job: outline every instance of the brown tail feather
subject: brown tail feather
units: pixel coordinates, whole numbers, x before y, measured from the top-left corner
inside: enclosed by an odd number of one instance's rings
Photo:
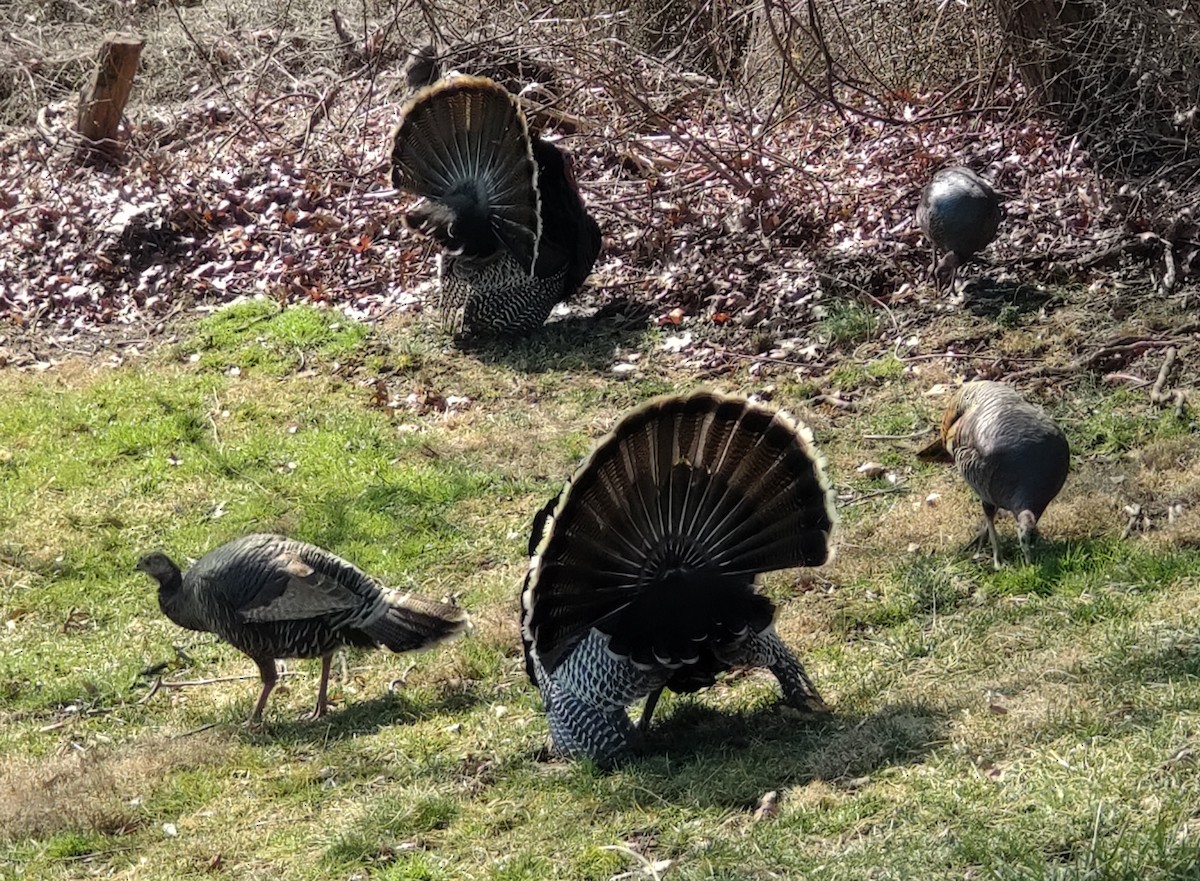
[[[403,652],[428,647],[457,637],[469,631],[472,626],[467,612],[456,606],[431,600],[411,594],[392,591],[386,599],[387,611],[361,629],[379,645],[396,652]]]

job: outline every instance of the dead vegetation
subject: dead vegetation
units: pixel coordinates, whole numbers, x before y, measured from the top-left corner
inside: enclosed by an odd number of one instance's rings
[[[45,839],[65,830],[106,835],[130,834],[144,821],[141,807],[171,774],[225,760],[232,744],[210,732],[181,737],[154,737],[127,744],[66,751],[51,759],[9,754],[0,764],[0,835],[10,843],[24,838]]]
[[[402,70],[409,48],[432,37],[448,67],[492,75],[524,93],[533,118],[574,153],[585,194],[605,233],[604,251],[576,311],[646,317],[668,328],[687,320],[686,340],[716,342],[700,365],[712,369],[750,355],[770,355],[817,368],[833,364],[818,323],[847,302],[875,316],[874,344],[898,352],[931,317],[924,278],[926,253],[911,217],[919,189],[932,171],[952,161],[983,171],[1007,197],[1001,237],[984,255],[991,265],[982,294],[1021,310],[1047,283],[1092,285],[1089,299],[1120,300],[1153,288],[1176,316],[1192,303],[1200,248],[1189,191],[1178,186],[1191,161],[1176,156],[1157,173],[1132,182],[1108,175],[1095,161],[1097,138],[1081,139],[1033,106],[986,7],[915,4],[791,9],[768,3],[704,2],[671,19],[654,3],[626,10],[577,2],[546,11],[468,11],[439,1],[339,11],[296,2],[280,7],[105,7],[72,16],[44,7],[9,47],[8,119],[20,123],[2,142],[0,312],[44,343],[98,327],[150,323],[248,295],[337,304],[362,317],[422,310],[432,270],[427,251],[399,230],[400,203],[386,186],[387,137],[406,92]],[[106,171],[76,168],[67,149],[83,67],[48,72],[56,53],[114,27],[148,33],[126,127],[124,164]],[[1112,344],[1119,320],[1063,354],[1083,358]],[[1138,339],[1186,340],[1169,327],[1135,329]],[[698,45],[708,62],[677,51]]]

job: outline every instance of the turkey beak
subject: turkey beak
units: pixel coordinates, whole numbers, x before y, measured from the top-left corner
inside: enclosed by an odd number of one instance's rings
[[[922,461],[946,463],[953,463],[953,458],[946,446],[943,438],[939,436],[929,444],[917,452],[917,458]]]

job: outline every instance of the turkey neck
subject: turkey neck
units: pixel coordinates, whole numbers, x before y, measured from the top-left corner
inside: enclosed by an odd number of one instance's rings
[[[161,581],[158,593],[158,600],[161,611],[174,623],[184,628],[199,631],[207,631],[210,629],[199,621],[194,597],[185,589],[181,572],[176,566],[167,577]]]

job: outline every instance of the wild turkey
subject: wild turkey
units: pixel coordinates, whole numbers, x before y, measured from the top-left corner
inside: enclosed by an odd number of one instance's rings
[[[424,198],[405,214],[407,226],[435,240],[445,251],[439,261],[440,306],[445,317],[462,311],[462,330],[468,334],[523,335],[543,325],[554,305],[575,293],[587,277],[600,251],[601,236],[598,225],[587,213],[576,184],[570,156],[530,132],[516,98],[497,83],[482,77],[457,77],[423,88],[406,104],[393,135],[392,180],[394,187]]]
[[[648,698],[638,728],[645,731],[662,688],[689,693],[713,684],[717,674],[738,665],[770,667],[790,705],[814,714],[828,711],[803,668],[774,631],[774,603],[756,591],[757,574],[795,566],[818,566],[828,559],[835,515],[823,466],[808,429],[771,410],[740,398],[704,392],[653,400],[626,415],[585,460],[563,491],[537,514],[530,540],[531,561],[522,594],[522,629],[527,672],[542,694],[555,751],[608,763],[638,741],[625,708],[643,697]]]
[[[971,544],[981,548],[985,539],[990,539],[996,569],[1001,565],[999,543],[994,521],[998,509],[1010,511],[1016,520],[1021,553],[1027,565],[1031,559],[1031,542],[1036,538],[1038,521],[1051,501],[1058,495],[1066,480],[1070,460],[1069,444],[1063,432],[1041,408],[1027,401],[1009,385],[991,381],[966,382],[953,396],[944,411],[939,438],[918,453],[921,459],[952,462],[981,500],[985,524]]]
[[[923,190],[916,214],[918,225],[933,247],[933,273],[938,290],[952,285],[958,268],[995,239],[1001,217],[1000,200],[993,188],[979,175],[965,167],[949,167],[937,172]],[[938,251],[945,252],[939,263]]]
[[[159,551],[140,558],[136,567],[159,582],[158,605],[170,620],[187,629],[212,632],[252,658],[259,667],[263,689],[249,721],[258,722],[277,679],[276,657],[322,658],[322,670],[316,705],[311,717],[320,718],[327,710],[327,687],[332,653],[341,646],[381,647],[400,652],[424,648],[459,635],[471,628],[467,614],[456,606],[390,590],[348,562],[319,547],[271,534],[253,534],[235,539],[207,553],[184,574],[171,559]]]
[[[405,77],[409,88],[415,90],[432,84],[440,78],[440,60],[438,52],[433,44],[427,43],[410,48],[405,68]]]

